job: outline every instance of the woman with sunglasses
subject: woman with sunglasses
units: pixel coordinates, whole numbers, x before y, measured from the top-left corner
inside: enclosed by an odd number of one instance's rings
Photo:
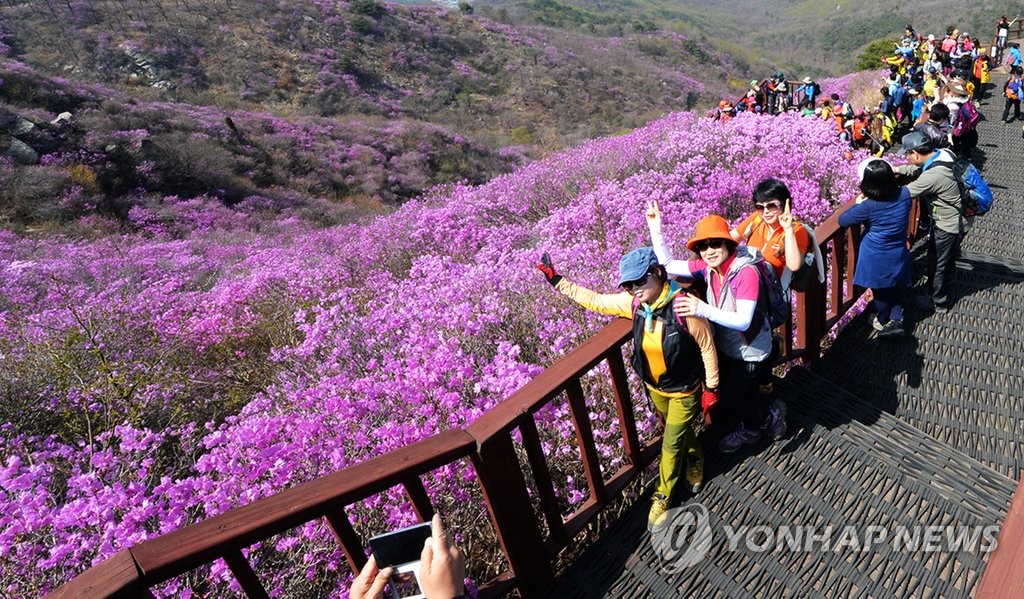
[[[655,252],[669,276],[704,279],[708,285],[707,302],[691,296],[681,297],[674,301],[677,314],[685,317],[698,316],[715,323],[715,342],[719,352],[719,365],[722,381],[722,416],[738,422],[735,429],[721,440],[718,448],[725,453],[735,452],[745,445],[759,443],[763,433],[773,439],[781,439],[785,434],[785,407],[781,402],[771,403],[770,396],[759,393],[759,383],[770,375],[770,357],[773,346],[772,332],[765,311],[758,308],[760,277],[756,267],[757,255],[749,247],[739,245],[732,237],[728,223],[719,215],[709,215],[698,222],[694,236],[687,243],[687,248],[699,256],[691,261],[675,260],[664,241],[661,229],[661,213],[657,201],[648,202],[646,216]]]
[[[652,248],[641,248],[624,255],[619,262],[619,293],[603,294],[581,287],[557,274],[548,254],[544,254],[538,268],[557,291],[589,310],[632,319],[634,348],[632,363],[664,424],[664,430],[659,469],[659,479],[652,501],[648,526],[652,528],[663,520],[682,470],[683,460],[687,461],[686,480],[691,492],[698,493],[703,481],[703,451],[693,426],[702,405],[705,410],[705,421],[710,423],[710,409],[718,400],[718,363],[711,328],[707,320],[696,316],[678,317],[671,305],[677,297],[689,297],[689,291],[676,282],[669,281]]]
[[[773,266],[785,288],[788,277],[784,279],[784,270],[788,269],[791,274],[800,269],[804,262],[804,257],[810,249],[810,237],[804,226],[796,221],[792,214],[792,197],[789,189],[781,180],[770,178],[760,182],[753,190],[754,212],[729,232],[733,240],[758,250],[769,264]]]

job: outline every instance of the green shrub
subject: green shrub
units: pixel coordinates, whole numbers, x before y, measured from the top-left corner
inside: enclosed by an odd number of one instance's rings
[[[859,70],[876,70],[881,68],[880,57],[892,54],[896,41],[890,38],[876,40],[868,44],[860,55],[857,62],[856,67]]]

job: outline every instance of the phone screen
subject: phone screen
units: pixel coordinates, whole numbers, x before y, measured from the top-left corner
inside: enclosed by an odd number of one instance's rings
[[[382,568],[418,561],[424,547],[424,541],[431,537],[431,526],[428,522],[415,525],[373,537],[369,539],[369,545],[378,567]]]

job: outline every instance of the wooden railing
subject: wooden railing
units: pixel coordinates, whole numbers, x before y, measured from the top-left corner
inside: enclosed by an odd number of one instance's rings
[[[621,319],[614,321],[463,430],[449,430],[400,449],[123,550],[48,595],[53,598],[150,597],[149,588],[222,558],[248,597],[261,598],[269,596],[242,550],[313,520],[323,520],[332,529],[354,572],[365,565],[364,542],[355,531],[346,510],[362,499],[402,486],[419,520],[429,520],[434,510],[420,476],[446,465],[467,460],[474,469],[509,569],[481,586],[481,597],[497,596],[516,587],[523,597],[539,597],[554,578],[553,562],[558,553],[659,455],[660,438],[644,446],[639,439],[621,346],[631,339],[631,322]],[[806,292],[796,294],[794,320],[783,328],[782,363],[799,359],[809,363],[820,357],[823,338],[858,299],[852,284],[860,231],[840,229],[837,212],[814,230],[825,260],[826,284],[814,280]],[[534,414],[563,395],[567,399],[589,492],[587,499],[569,518],[562,517]],[[603,363],[607,366],[620,429],[625,465],[609,475],[603,471],[598,456],[581,379]],[[530,488],[512,436],[518,431],[543,519],[535,513]],[[916,207],[910,222],[917,223]]]

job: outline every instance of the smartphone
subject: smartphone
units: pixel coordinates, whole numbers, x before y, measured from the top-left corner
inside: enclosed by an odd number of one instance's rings
[[[372,537],[369,541],[369,545],[378,567],[382,569],[390,566],[398,568],[403,565],[419,561],[424,545],[425,540],[431,537],[431,524],[426,522]]]
[[[424,595],[420,592],[418,581],[416,577],[425,540],[431,537],[431,524],[427,522],[369,538],[370,549],[379,568],[394,567],[395,571],[388,585],[391,599],[424,599]]]

